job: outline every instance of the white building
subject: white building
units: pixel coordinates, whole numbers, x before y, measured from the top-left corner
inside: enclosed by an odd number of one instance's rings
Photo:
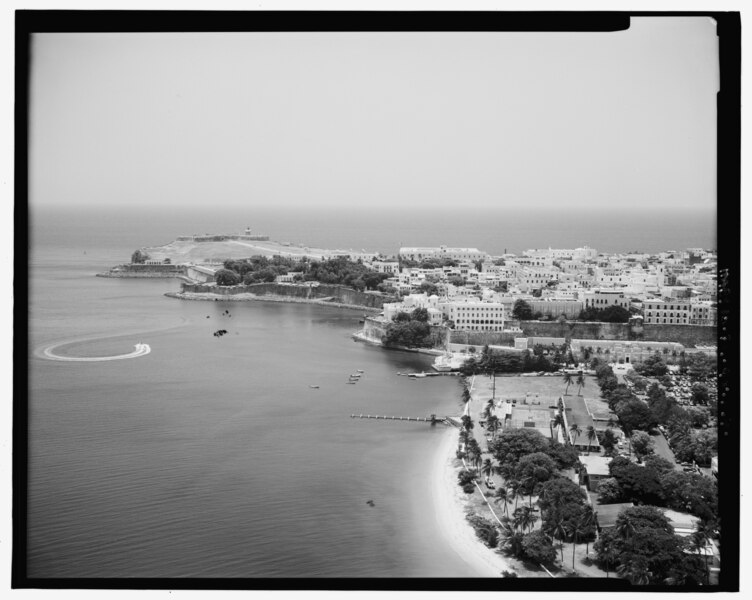
[[[476,299],[469,299],[463,300],[455,300],[443,302],[440,305],[444,315],[453,322],[456,330],[473,331],[503,331],[504,327],[505,314],[504,305],[499,302],[486,302]]]
[[[686,300],[672,299],[667,300],[659,299],[648,299],[643,304],[643,315],[645,324],[689,324],[692,312],[690,303]]]
[[[585,302],[585,308],[603,309],[612,306],[619,306],[627,310],[629,309],[630,300],[623,291],[610,289],[595,289],[583,293],[583,298]]]
[[[459,261],[468,261],[472,262],[480,260],[484,260],[489,256],[476,248],[452,248],[444,246],[438,247],[406,247],[400,248],[399,253],[400,258],[415,261],[420,261],[428,259],[451,259]]]

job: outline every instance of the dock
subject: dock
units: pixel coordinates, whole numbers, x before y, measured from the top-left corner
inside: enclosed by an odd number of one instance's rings
[[[450,417],[437,417],[434,413],[427,417],[414,417],[379,415],[351,414],[351,418],[366,419],[378,419],[385,420],[406,421],[427,422],[432,423],[454,424],[449,421]]]

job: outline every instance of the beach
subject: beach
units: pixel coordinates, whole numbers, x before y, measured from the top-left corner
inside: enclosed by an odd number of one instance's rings
[[[474,569],[479,577],[500,577],[503,571],[516,571],[511,562],[494,549],[490,549],[481,542],[465,518],[465,508],[464,493],[457,483],[456,453],[458,430],[451,428],[443,437],[435,455],[432,480],[433,484],[432,494],[436,511],[437,524],[446,541],[462,560]]]

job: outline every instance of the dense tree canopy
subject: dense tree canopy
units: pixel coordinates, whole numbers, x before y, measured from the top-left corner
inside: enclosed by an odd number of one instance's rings
[[[686,542],[674,533],[668,521],[660,510],[651,506],[640,506],[625,509],[619,516],[614,527],[603,532],[594,547],[599,562],[610,568],[616,568],[621,575],[635,584],[665,584],[668,579],[695,584],[702,582],[702,574],[698,571],[693,558],[684,553]]]
[[[533,312],[532,308],[529,303],[521,299],[515,301],[512,313],[513,318],[520,320],[529,320],[533,318]]]
[[[641,363],[635,365],[634,368],[637,373],[646,377],[652,377],[663,376],[668,372],[668,368],[660,354],[656,353],[648,357]]]
[[[580,312],[578,319],[584,321],[592,321],[618,323],[624,323],[628,322],[631,315],[629,311],[619,306],[614,305],[601,309],[589,307]]]
[[[219,286],[230,286],[237,285],[240,281],[240,276],[235,272],[231,270],[225,269],[221,269],[216,272],[215,277],[216,284]]]
[[[132,255],[131,259],[131,263],[137,264],[141,264],[150,259],[150,257],[147,252],[140,250],[142,249],[137,249]]]

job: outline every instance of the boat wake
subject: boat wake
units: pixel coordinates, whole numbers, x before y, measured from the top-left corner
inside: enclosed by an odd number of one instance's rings
[[[96,357],[79,357],[61,356],[54,353],[54,349],[66,344],[67,343],[60,343],[48,347],[44,349],[41,355],[45,358],[52,360],[61,361],[90,362],[94,362],[120,360],[135,358],[149,354],[152,350],[148,344],[139,343],[135,345],[135,350],[129,353],[119,355]]]

